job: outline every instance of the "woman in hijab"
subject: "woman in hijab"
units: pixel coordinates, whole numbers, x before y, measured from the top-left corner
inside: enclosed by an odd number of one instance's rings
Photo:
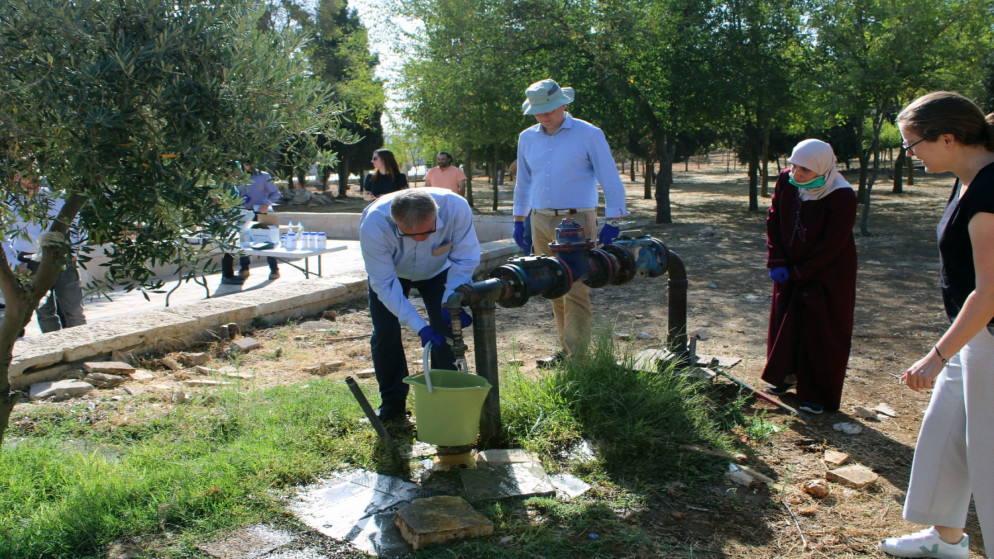
[[[857,259],[853,234],[857,203],[854,190],[836,169],[834,152],[829,144],[816,139],[807,139],[796,145],[788,161],[792,165],[778,177],[767,220],[768,273],[774,282],[767,342],[767,363],[761,378],[772,385],[766,392],[779,396],[795,388],[801,401],[800,410],[815,414],[839,409],[845,374],[850,353],[854,311]]]
[[[994,366],[994,113],[986,115],[974,102],[958,93],[939,91],[918,98],[900,112],[897,119],[906,152],[923,162],[926,173],[952,173],[956,178],[937,229],[940,264],[940,284],[949,327],[923,357],[909,367],[901,378],[912,391],[934,388],[920,428],[903,513],[904,519],[927,528],[904,536],[884,539],[879,549],[897,557],[934,557],[942,559],[966,559],[970,554],[968,536],[963,532],[972,495],[984,542],[986,557],[994,557]]]

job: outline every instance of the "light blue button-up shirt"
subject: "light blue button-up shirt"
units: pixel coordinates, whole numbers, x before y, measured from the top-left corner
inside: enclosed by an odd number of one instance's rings
[[[278,187],[272,179],[269,173],[260,171],[254,171],[251,175],[248,184],[239,187],[239,193],[243,198],[243,207],[251,210],[254,206],[273,205],[280,201],[281,195]]]
[[[38,242],[40,237],[51,225],[52,220],[57,217],[65,202],[63,198],[52,193],[48,187],[41,186],[33,198],[21,198],[20,204],[15,204],[14,210],[16,214],[13,226],[11,230],[12,234],[9,239],[12,250],[16,252],[35,253],[39,251]],[[44,223],[34,219],[28,219],[20,212],[30,204],[38,204],[46,206],[48,219]]]
[[[472,210],[464,198],[446,189],[430,187],[425,189],[435,199],[438,209],[434,232],[423,242],[400,236],[400,231],[390,213],[391,200],[400,192],[391,193],[380,197],[364,210],[359,223],[360,246],[370,286],[387,309],[415,333],[428,324],[404,295],[399,278],[417,281],[431,278],[448,269],[443,303],[459,285],[472,282],[472,275],[479,264],[481,251],[474,225]]]
[[[545,209],[594,208],[598,206],[597,183],[601,185],[605,198],[605,218],[615,218],[629,215],[625,201],[625,191],[604,134],[600,129],[587,122],[567,115],[560,128],[551,136],[545,133],[539,123],[525,130],[519,135],[517,157],[517,176],[514,194],[513,215],[526,216],[532,208]]]

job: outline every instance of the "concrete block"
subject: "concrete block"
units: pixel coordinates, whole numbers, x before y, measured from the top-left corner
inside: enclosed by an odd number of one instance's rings
[[[826,479],[855,489],[862,489],[874,483],[880,477],[875,473],[862,465],[850,465],[827,471]]]
[[[473,509],[471,505],[462,498],[450,496],[440,496],[417,500],[394,513],[394,521],[404,539],[416,550],[420,549],[428,545],[449,541],[491,535],[494,531],[493,523],[482,514]]]
[[[86,382],[98,388],[112,388],[124,383],[128,380],[128,377],[114,374],[102,373],[98,372],[94,372],[86,375],[83,379]]]
[[[99,373],[123,376],[131,376],[137,369],[129,364],[121,362],[108,361],[106,362],[85,362],[82,366],[83,370],[89,373]]]
[[[30,400],[37,400],[49,398],[55,400],[60,400],[67,399],[84,395],[91,391],[95,388],[92,384],[78,380],[74,380],[70,379],[53,382],[45,382],[33,384],[30,389]]]
[[[229,346],[234,351],[247,352],[261,347],[261,343],[250,337],[233,340]]]
[[[824,453],[824,459],[825,463],[830,469],[837,468],[844,464],[850,457],[847,453],[840,452],[832,449],[827,449]]]

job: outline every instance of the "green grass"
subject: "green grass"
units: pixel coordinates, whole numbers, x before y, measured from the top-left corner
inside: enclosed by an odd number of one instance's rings
[[[257,392],[219,391],[179,406],[137,406],[141,416],[117,428],[102,421],[97,428],[88,425],[85,406],[54,412],[32,413],[33,433],[18,441],[25,433],[11,428],[0,462],[0,557],[60,557],[93,555],[100,547],[118,538],[178,529],[202,533],[279,514],[272,490],[303,483],[347,463],[371,468],[375,434],[359,421],[360,411],[343,383],[313,382]],[[70,442],[84,439],[86,446]]]
[[[396,476],[411,470],[407,465],[383,456],[375,436],[343,382],[315,381],[259,391],[224,389],[202,394],[179,406],[148,400],[17,407],[0,460],[0,557],[97,557],[108,543],[124,538],[162,542],[154,556],[190,556],[194,544],[217,532],[263,520],[287,519],[281,499],[286,489],[346,467],[360,467]],[[532,381],[514,370],[502,371],[502,420],[510,445],[538,452],[549,472],[569,472],[594,485],[590,492],[570,503],[548,498],[475,504],[495,523],[496,536],[426,549],[417,556],[564,557],[691,556],[630,519],[650,511],[660,498],[664,484],[679,480],[689,484],[710,482],[724,471],[720,460],[686,449],[686,445],[731,449],[732,428],[759,437],[769,437],[768,420],[743,416],[741,399],[719,406],[713,404],[714,386],[667,372],[645,374],[617,364],[616,350],[608,337],[597,343],[590,357]],[[584,439],[595,442],[599,455],[584,465],[564,458],[564,451]]]

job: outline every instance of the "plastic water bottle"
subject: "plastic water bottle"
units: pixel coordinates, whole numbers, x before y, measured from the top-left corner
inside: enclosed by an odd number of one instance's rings
[[[324,232],[317,232],[317,243],[318,243],[316,248],[321,249],[325,249],[327,245],[327,234]]]
[[[289,233],[287,236],[287,243],[286,250],[293,251],[297,250],[297,236],[293,233]]]

